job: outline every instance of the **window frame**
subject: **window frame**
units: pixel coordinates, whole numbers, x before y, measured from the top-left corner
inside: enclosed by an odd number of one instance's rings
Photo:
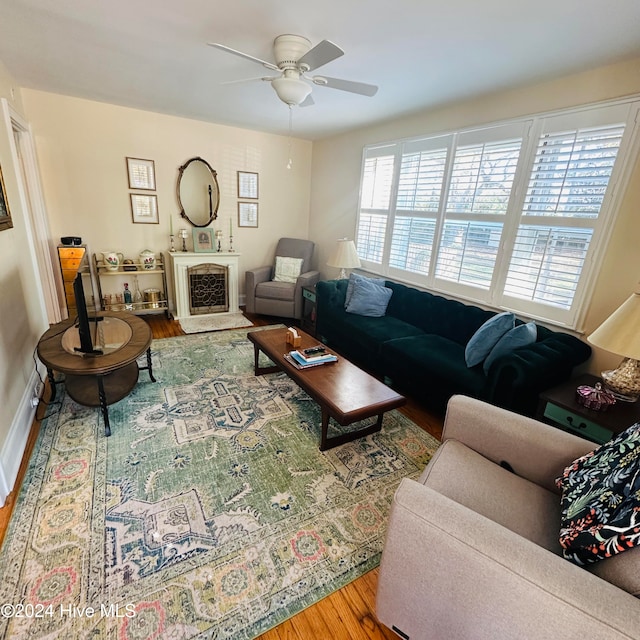
[[[359,251],[363,269],[373,274],[493,309],[514,311],[522,316],[576,331],[580,330],[597,278],[597,266],[605,254],[621,202],[640,151],[640,94],[623,99],[596,103],[575,108],[542,113],[485,125],[368,145],[363,148],[361,159],[360,191],[358,199],[355,238],[358,245],[361,218],[375,210],[361,207],[365,165],[372,150],[377,156],[393,155],[393,176],[388,209],[376,209],[374,214],[387,216],[380,263],[370,259]],[[503,225],[498,254],[488,290],[441,278],[436,275],[437,258],[441,249],[445,222],[471,219],[475,226],[484,221],[491,224],[498,215],[458,214],[447,219],[446,206],[452,165],[460,141],[501,141],[500,133],[522,130],[522,141],[508,206],[502,221]],[[582,217],[554,216],[527,217],[523,209],[540,139],[545,132],[552,135],[565,123],[568,130],[611,124],[612,114],[625,116],[616,120],[625,126],[598,215],[587,223]],[[546,226],[566,228],[587,226],[592,229],[591,240],[577,277],[577,283],[569,308],[556,308],[552,304],[517,298],[504,292],[518,230],[530,224],[542,228]],[[403,156],[417,150],[436,149],[438,144],[447,146],[446,169],[436,216],[429,212],[420,214],[398,207],[398,189]],[[392,266],[391,256],[396,218],[404,217],[435,220],[435,238],[431,247],[428,273],[412,271]]]

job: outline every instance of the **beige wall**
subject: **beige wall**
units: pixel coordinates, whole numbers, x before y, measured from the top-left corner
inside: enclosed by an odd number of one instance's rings
[[[32,395],[35,368],[33,354],[39,338],[47,327],[46,316],[38,277],[34,267],[34,256],[25,198],[18,181],[17,169],[11,149],[13,137],[6,127],[4,119],[0,118],[0,164],[5,182],[7,198],[14,227],[0,232],[0,473],[0,479],[16,461],[11,459],[12,453],[6,446],[10,436],[12,443],[18,443],[27,437],[31,422],[28,402]],[[4,98],[20,117],[22,110],[20,91],[0,61],[0,98]],[[18,465],[21,454],[18,450]]]
[[[181,219],[175,191],[179,165],[197,155],[208,161],[217,172],[221,195],[218,218],[210,227],[224,231],[223,249],[228,247],[229,221],[233,223],[235,251],[240,252],[240,292],[244,293],[244,270],[273,262],[273,250],[280,235],[308,238],[311,158],[311,142],[292,139],[292,168],[287,170],[289,140],[285,137],[116,106],[32,90],[22,89],[25,109],[35,137],[50,223],[52,242],[57,243],[61,235],[80,235],[91,251],[116,250],[134,259],[141,250],[166,251],[169,247],[170,218],[175,234],[181,226],[189,229],[188,249],[191,249],[191,226]],[[136,224],[132,222],[125,157],[151,159],[155,162],[159,224]],[[259,228],[238,228],[237,222],[237,170],[259,172]]]
[[[555,81],[486,96],[477,99],[424,112],[383,124],[354,131],[315,143],[313,153],[310,237],[318,243],[317,260],[324,277],[336,277],[336,270],[325,266],[337,238],[345,237],[354,238],[362,151],[367,144],[479,125],[486,123],[640,93],[640,58],[626,62],[559,79]],[[620,304],[629,296],[640,278],[640,252],[637,247],[640,234],[640,159],[636,164],[613,231],[608,251],[600,268],[592,300],[583,327],[588,335]],[[616,366],[621,358],[597,351],[587,367],[597,374],[603,367]]]

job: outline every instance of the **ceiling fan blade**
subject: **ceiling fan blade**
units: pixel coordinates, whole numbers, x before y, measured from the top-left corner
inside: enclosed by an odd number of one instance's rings
[[[271,81],[277,78],[274,76],[269,76],[267,77],[255,77],[233,80],[227,81],[219,83],[221,85],[228,85],[237,84],[259,80],[264,81]]]
[[[305,71],[311,71],[332,61],[343,55],[344,51],[339,47],[333,43],[327,40],[323,40],[298,59],[297,64],[303,67]]]
[[[364,83],[345,80],[323,76],[316,76],[311,79],[315,84],[358,94],[370,97],[374,96],[378,90],[378,86]]]
[[[315,103],[313,99],[311,94],[310,93],[304,101],[300,103],[299,107],[305,107],[314,105]]]
[[[217,43],[207,43],[208,45],[221,50],[258,63],[269,69],[279,71],[278,67],[274,64],[250,55],[236,50],[224,45]]]

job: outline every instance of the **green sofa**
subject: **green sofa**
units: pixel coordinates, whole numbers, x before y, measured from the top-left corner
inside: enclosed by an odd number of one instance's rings
[[[476,330],[495,313],[390,281],[384,285],[393,291],[385,315],[381,317],[369,317],[346,312],[344,307],[348,280],[319,281],[316,286],[317,310],[317,334],[320,340],[357,364],[381,377],[386,377],[397,388],[415,395],[433,409],[442,411],[453,394],[464,394],[525,415],[534,416],[540,392],[569,378],[573,368],[590,357],[591,348],[576,337],[538,325],[536,342],[496,359],[485,375],[482,364],[469,368],[465,361],[465,346]]]

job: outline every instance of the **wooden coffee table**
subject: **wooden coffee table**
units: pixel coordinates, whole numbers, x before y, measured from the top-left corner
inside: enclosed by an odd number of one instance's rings
[[[339,355],[337,362],[317,366],[301,370],[289,363],[283,356],[293,348],[286,343],[286,328],[273,329],[248,332],[248,339],[254,344],[254,364],[255,376],[282,370],[320,405],[322,417],[320,450],[325,450],[381,430],[383,416],[385,412],[403,405],[406,399],[375,378]],[[328,427],[330,417],[343,426],[376,416],[374,422],[360,429],[329,438]],[[298,333],[302,338],[302,344],[295,348],[302,349],[321,344],[318,340],[298,329]],[[264,353],[275,365],[262,368],[259,364],[259,352]]]

